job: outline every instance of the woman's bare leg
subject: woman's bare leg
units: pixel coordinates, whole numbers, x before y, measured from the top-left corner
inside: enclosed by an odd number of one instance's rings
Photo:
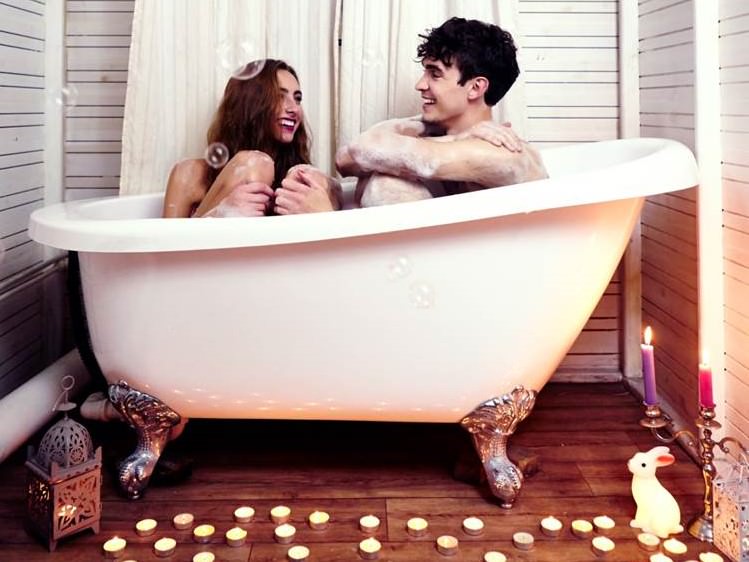
[[[204,160],[195,159],[181,161],[174,165],[171,171],[167,185],[162,214],[163,218],[185,218],[190,217],[192,211],[204,197],[208,189],[206,173],[207,165]]]

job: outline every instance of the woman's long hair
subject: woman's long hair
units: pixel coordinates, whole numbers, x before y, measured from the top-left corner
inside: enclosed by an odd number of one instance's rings
[[[285,62],[273,59],[266,59],[261,71],[254,77],[247,79],[230,78],[226,86],[223,97],[207,133],[207,144],[221,143],[227,147],[230,159],[241,150],[257,150],[267,153],[275,161],[275,175],[273,188],[278,187],[289,169],[294,165],[310,163],[309,150],[310,141],[304,120],[300,123],[292,142],[287,144],[281,143],[277,140],[273,133],[282,97],[276,74],[280,70],[287,70],[298,80],[295,70]],[[210,167],[208,180],[211,184],[218,175],[219,171]],[[257,65],[257,61],[248,64],[245,68]]]

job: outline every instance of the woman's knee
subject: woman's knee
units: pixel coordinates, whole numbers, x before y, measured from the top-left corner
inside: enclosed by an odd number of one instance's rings
[[[243,181],[257,181],[272,185],[275,175],[274,161],[269,155],[261,151],[253,150],[245,150],[237,152],[226,167],[232,167],[236,175],[241,175]]]
[[[198,159],[186,159],[178,162],[174,165],[170,174],[170,182],[176,182],[183,185],[187,185],[204,183],[205,178],[206,166],[205,161]]]

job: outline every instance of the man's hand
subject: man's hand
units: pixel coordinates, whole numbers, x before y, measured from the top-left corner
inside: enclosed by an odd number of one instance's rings
[[[298,165],[291,168],[282,182],[281,187],[276,190],[274,212],[279,215],[284,215],[339,210],[342,205],[342,195],[340,183],[326,175],[319,170],[309,165]]]
[[[207,217],[226,218],[233,217],[248,217],[261,216],[265,215],[273,195],[273,190],[267,184],[260,182],[250,182],[248,183],[242,183],[233,188],[230,194],[226,197],[215,207],[202,216]]]
[[[482,121],[461,134],[454,136],[455,140],[461,140],[471,138],[477,138],[499,147],[504,147],[512,152],[521,152],[523,149],[523,144],[520,138],[511,127],[510,123],[499,124],[491,121]]]

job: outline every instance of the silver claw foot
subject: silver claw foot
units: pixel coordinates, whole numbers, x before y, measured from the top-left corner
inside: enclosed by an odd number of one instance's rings
[[[527,390],[521,386],[516,386],[512,392],[490,400],[480,405],[472,412],[463,418],[461,424],[472,436],[475,448],[482,462],[492,493],[501,500],[502,508],[511,508],[522,486],[523,475],[516,465],[510,461],[507,455],[507,442],[519,423],[529,415],[533,408],[538,392],[533,390]]]
[[[109,399],[119,413],[136,430],[137,438],[136,450],[120,464],[118,475],[120,487],[129,499],[139,499],[147,485],[158,460],[169,438],[171,430],[182,421],[179,415],[155,397],[132,388],[123,380],[108,387]]]

